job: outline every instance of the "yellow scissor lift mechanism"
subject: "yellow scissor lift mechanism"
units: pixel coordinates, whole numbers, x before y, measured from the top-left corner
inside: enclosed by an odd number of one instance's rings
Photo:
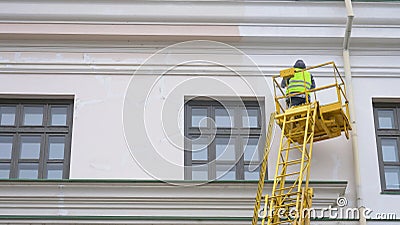
[[[310,165],[312,157],[313,143],[319,141],[334,138],[340,136],[343,131],[348,139],[349,138],[349,130],[351,130],[348,104],[345,83],[334,62],[329,62],[300,70],[292,68],[280,71],[280,75],[273,76],[275,105],[277,110],[271,114],[267,133],[263,159],[260,171],[260,176],[253,215],[252,225],[257,225],[261,216],[261,223],[264,225],[266,221],[268,225],[279,225],[284,224],[305,225],[310,223],[310,219],[306,209],[311,208],[312,202],[313,190],[309,187],[310,169]],[[309,90],[305,89],[304,93],[286,94],[279,85],[277,78],[288,78],[293,76],[295,72],[301,72],[308,71],[323,67],[332,67],[333,73],[334,83]],[[262,196],[267,165],[268,156],[270,149],[274,120],[282,130],[272,191],[270,195]],[[302,105],[289,108],[286,107],[286,98],[295,96],[299,94],[303,94],[306,96],[310,96],[310,100],[306,97],[306,103]],[[318,101],[318,96],[320,92],[330,90],[336,94],[336,100],[327,104]],[[259,210],[263,196],[265,204],[262,210]]]

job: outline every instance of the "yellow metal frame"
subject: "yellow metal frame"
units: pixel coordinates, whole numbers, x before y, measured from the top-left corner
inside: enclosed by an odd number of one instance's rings
[[[281,70],[280,73],[280,77],[285,78],[293,77],[296,71],[295,68],[287,68],[289,69]]]
[[[310,71],[318,68],[327,67],[331,67],[334,80],[334,83],[316,88],[308,90],[305,88],[306,91],[297,93],[288,94],[282,89],[277,80],[281,75],[272,76],[274,87],[274,98],[278,125],[282,128],[283,116],[288,109],[284,103],[286,99],[303,93],[306,96],[313,96],[312,102],[319,102],[320,104],[319,114],[317,122],[316,135],[316,139],[313,141],[318,141],[336,137],[341,135],[341,132],[344,132],[346,137],[349,138],[349,130],[351,130],[348,100],[346,94],[346,86],[344,80],[334,62],[327,62],[316,66],[308,67],[302,70],[298,70],[295,72]],[[326,90],[334,90],[336,93],[336,100],[334,103],[326,104],[318,101],[318,93]],[[309,99],[306,97],[306,104],[310,103]]]
[[[268,129],[267,133],[265,146],[264,149],[264,155],[260,169],[260,173],[257,192],[256,196],[255,207],[254,205],[252,224],[255,225],[257,224],[259,213],[260,206],[262,198],[262,191],[263,191],[267,165],[269,152],[270,152],[270,148],[272,136],[272,134],[274,126],[275,113],[271,113],[269,121]],[[264,213],[266,213],[266,206],[265,204]],[[264,222],[265,220],[265,214],[263,218]],[[265,199],[268,199],[268,196],[266,196]]]
[[[287,112],[283,115],[283,125],[275,173],[275,177],[269,204],[269,208],[268,225],[285,223],[302,224],[304,219],[301,215],[304,207],[302,203],[307,195],[303,191],[309,189],[310,164],[312,156],[315,123],[318,113],[318,103],[311,103]],[[296,141],[300,136],[303,140],[299,143]],[[289,177],[293,182],[286,182]],[[291,212],[296,212],[295,216],[291,215]]]
[[[312,206],[313,189],[309,187],[310,167],[314,142],[332,138],[340,136],[343,131],[348,139],[349,138],[350,122],[348,102],[346,95],[346,89],[344,81],[337,68],[334,62],[326,63],[296,71],[292,68],[281,71],[280,75],[273,76],[275,103],[276,108],[275,115],[275,120],[282,130],[279,147],[273,186],[271,195],[265,195],[265,202],[262,220],[262,225],[267,221],[268,225],[292,224],[301,225],[310,225],[309,211],[305,210]],[[317,68],[331,66],[333,69],[333,75],[335,82],[332,84],[308,90],[301,93],[287,94],[283,91],[276,79],[290,77],[295,72],[309,71]],[[272,118],[271,117],[268,131],[263,161],[260,170],[260,176],[253,216],[252,225],[257,225],[259,218],[258,218],[263,189],[270,143]],[[314,95],[312,102],[306,97],[306,103],[302,105],[289,108],[282,104],[281,101],[299,94],[304,94],[305,96]],[[337,97],[335,102],[327,104],[322,103],[318,101],[318,92],[326,89],[334,89]],[[290,213],[297,212],[293,215]]]

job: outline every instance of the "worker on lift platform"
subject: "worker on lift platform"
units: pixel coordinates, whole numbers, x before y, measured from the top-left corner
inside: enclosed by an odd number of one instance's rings
[[[286,99],[287,105],[289,107],[300,105],[306,103],[306,95],[300,92],[306,92],[306,88],[308,90],[312,89],[316,87],[312,74],[307,71],[304,71],[300,72],[296,72],[293,77],[287,78],[283,78],[281,82],[281,86],[282,88],[286,88],[287,86],[286,94],[288,94],[301,93],[297,95],[296,96],[292,96]],[[297,70],[302,70],[306,68],[306,66],[303,60],[299,59],[295,63],[293,67]],[[310,94],[308,97],[308,102],[310,102]]]

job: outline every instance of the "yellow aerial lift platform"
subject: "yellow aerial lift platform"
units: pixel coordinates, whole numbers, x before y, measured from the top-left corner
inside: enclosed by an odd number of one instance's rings
[[[276,110],[271,115],[267,133],[264,156],[260,170],[260,176],[253,215],[252,225],[256,225],[261,217],[261,223],[264,225],[266,220],[268,225],[279,225],[283,224],[302,225],[308,225],[310,222],[309,213],[306,209],[311,208],[312,202],[313,190],[309,187],[310,169],[310,165],[312,157],[313,143],[319,141],[334,138],[340,136],[343,131],[348,139],[349,138],[350,122],[348,102],[346,95],[345,83],[334,62],[329,62],[300,70],[292,68],[281,71],[279,75],[273,77],[275,106]],[[333,73],[334,83],[309,90],[299,93],[288,94],[282,90],[276,78],[288,78],[299,72],[309,71],[320,67],[332,67]],[[270,147],[274,120],[282,130],[279,147],[273,186],[271,194],[264,197],[265,203],[262,211],[260,208],[268,158]],[[286,99],[300,94],[311,97],[307,98],[305,104],[288,108],[286,105]],[[335,97],[334,102],[325,103],[318,99],[320,92],[331,91]],[[305,81],[303,86],[306,87]]]

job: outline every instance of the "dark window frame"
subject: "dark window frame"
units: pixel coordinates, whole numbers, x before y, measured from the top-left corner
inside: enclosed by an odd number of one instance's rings
[[[245,140],[252,137],[259,138],[258,153],[261,161],[263,152],[264,147],[263,144],[265,141],[265,111],[264,113],[265,103],[263,100],[252,99],[234,100],[226,99],[228,100],[219,101],[209,98],[195,98],[185,101],[184,110],[184,127],[185,141],[184,145],[185,149],[184,154],[184,163],[185,167],[184,172],[184,180],[192,180],[192,172],[191,165],[197,165],[208,164],[208,180],[216,180],[216,163],[215,159],[216,153],[216,138],[225,137],[232,138],[235,143],[235,167],[236,171],[235,176],[235,180],[245,180],[245,167],[251,165],[257,165],[259,168],[260,161],[256,163],[251,161],[244,161],[244,149],[243,145]],[[212,127],[208,120],[206,128],[192,127],[192,108],[207,108],[207,115],[215,120],[215,109],[223,107],[234,107],[234,119],[232,128],[218,127]],[[202,133],[202,134],[209,135],[216,131],[216,137],[212,141],[210,136],[210,144],[208,147],[208,159],[192,161],[191,146],[193,145],[189,139],[200,136],[200,128]],[[246,109],[258,109],[258,125],[256,128],[250,127],[243,127],[241,112],[244,108],[240,107],[244,105]],[[228,164],[232,162],[226,162],[218,161],[218,165]]]
[[[385,170],[385,166],[395,166],[400,168],[400,160],[397,162],[384,162],[383,158],[382,143],[382,138],[391,138],[396,139],[398,154],[400,157],[400,126],[399,128],[400,122],[400,103],[397,101],[391,103],[386,100],[378,101],[380,100],[373,100],[373,112],[374,116],[375,132],[377,148],[379,169],[381,188],[382,191],[387,193],[394,192],[399,193],[400,189],[388,189],[386,185]],[[389,109],[394,111],[394,128],[379,128],[378,110],[382,110],[382,109],[386,110]]]
[[[2,95],[0,98],[0,106],[11,106],[16,107],[14,126],[0,126],[0,135],[8,135],[13,136],[12,146],[11,159],[0,159],[0,163],[10,163],[10,170],[9,179],[18,179],[19,167],[20,163],[37,163],[38,167],[38,179],[47,179],[48,175],[47,167],[53,163],[62,163],[62,179],[68,179],[70,174],[71,144],[73,119],[74,99],[69,96],[65,97],[59,96],[42,96],[35,96],[27,96],[26,98],[13,95],[8,98]],[[21,149],[21,136],[40,136],[41,142],[39,155],[39,159],[20,159]],[[37,126],[23,125],[23,111],[25,106],[43,106],[43,120],[41,126]],[[49,137],[60,136],[65,137],[64,148],[64,155],[63,159],[49,159]],[[66,120],[66,126],[51,126],[50,122],[51,108],[59,106],[67,107]]]

